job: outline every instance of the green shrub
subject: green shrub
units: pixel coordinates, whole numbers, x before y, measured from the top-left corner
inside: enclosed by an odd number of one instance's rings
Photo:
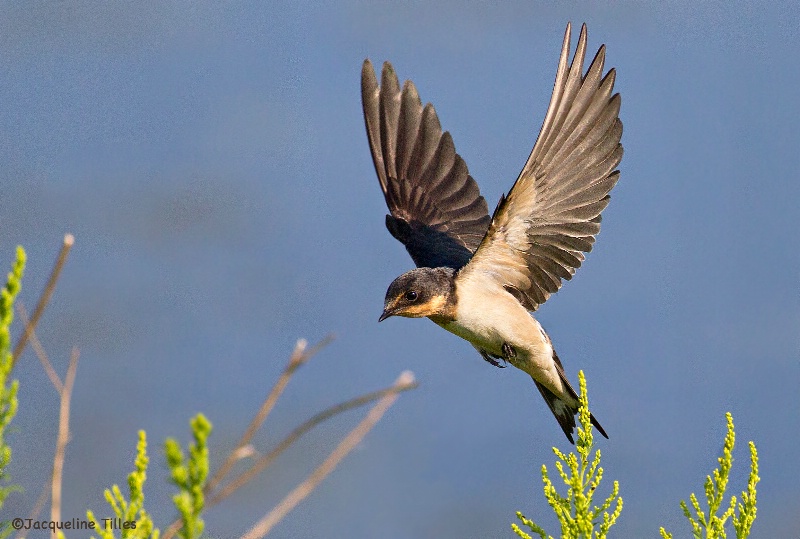
[[[721,516],[717,514],[723,504],[733,460],[732,454],[735,442],[735,434],[732,414],[726,413],[727,431],[724,443],[722,456],[718,458],[719,467],[706,477],[704,488],[708,512],[703,511],[694,492],[689,497],[695,514],[694,517],[685,501],[679,503],[692,528],[692,534],[695,539],[726,539],[725,527],[730,517],[737,539],[744,539],[748,537],[753,523],[756,517],[756,485],[760,479],[758,475],[758,457],[755,444],[750,440],[749,445],[751,466],[747,489],[741,493],[741,503],[737,503],[736,495],[732,496]],[[663,539],[672,539],[672,535],[661,526],[660,533]]]
[[[603,477],[603,468],[599,466],[601,455],[598,449],[590,461],[590,457],[593,447],[593,438],[584,373],[580,372],[580,402],[577,453],[564,454],[556,448],[552,448],[557,458],[555,465],[567,489],[565,497],[559,494],[549,477],[547,467],[542,465],[542,474],[545,498],[561,524],[561,539],[604,539],[620,515],[623,505],[618,482],[614,482],[611,494],[598,506],[593,504],[593,497]],[[751,465],[747,489],[741,493],[741,502],[733,495],[725,505],[726,509],[719,515],[719,511],[723,506],[733,459],[732,455],[735,441],[734,425],[731,413],[726,413],[727,431],[724,443],[722,456],[718,458],[719,467],[707,476],[704,487],[708,512],[704,511],[694,493],[689,496],[694,515],[686,502],[681,500],[680,506],[691,526],[693,539],[726,539],[726,523],[731,522],[737,539],[746,539],[749,535],[756,516],[756,485],[760,479],[758,475],[758,457],[755,444],[750,440],[749,444]],[[523,525],[542,539],[554,539],[535,523],[517,511],[517,516]],[[515,523],[511,524],[513,531],[522,539],[533,539]],[[661,526],[660,532],[662,539],[672,539],[672,535]],[[616,503],[614,510],[610,514],[608,510]]]
[[[579,372],[580,397],[578,436],[576,447],[577,455],[572,452],[566,455],[554,447],[553,451],[557,458],[555,466],[567,489],[566,496],[560,495],[550,479],[546,465],[542,466],[544,493],[548,503],[555,513],[561,525],[561,535],[563,539],[603,539],[621,514],[623,502],[619,494],[619,484],[615,480],[610,495],[598,506],[593,504],[593,498],[603,478],[603,468],[599,466],[601,457],[600,449],[595,451],[594,456],[590,459],[593,447],[593,439],[585,377],[583,371]],[[517,512],[517,516],[524,526],[544,539],[553,539],[539,525],[524,516],[521,512]],[[524,531],[514,522],[511,527],[517,535],[524,539],[533,539]],[[608,510],[615,504],[614,510],[609,514]]]
[[[21,288],[21,283],[26,261],[26,253],[22,247],[17,247],[15,261],[7,277],[7,281],[0,294],[0,509],[9,495],[20,487],[9,483],[7,468],[11,460],[12,451],[6,440],[10,424],[16,414],[18,403],[17,399],[18,385],[18,380],[11,380],[11,373],[13,366],[13,357],[11,349],[10,327],[14,317],[14,301]],[[0,536],[5,536],[10,532],[10,528],[5,527],[0,530]]]

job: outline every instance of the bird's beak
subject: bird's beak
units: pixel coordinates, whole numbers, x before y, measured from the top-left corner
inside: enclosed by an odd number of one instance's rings
[[[396,302],[393,302],[385,306],[383,312],[379,319],[379,323],[390,317],[397,315],[400,310],[396,305]]]
[[[398,306],[398,300],[397,299],[385,302],[383,312],[379,319],[379,323],[390,317],[397,315],[402,311],[402,307]]]

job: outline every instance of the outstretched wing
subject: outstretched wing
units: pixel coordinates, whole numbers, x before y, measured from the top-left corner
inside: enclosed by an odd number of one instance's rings
[[[386,218],[386,225],[392,235],[404,245],[418,267],[451,267],[458,270],[469,261],[485,234],[490,222],[487,205],[461,157],[457,154],[450,134],[442,131],[436,112],[430,102],[423,107],[413,82],[406,81],[401,91],[395,71],[389,62],[384,63],[379,87],[371,62],[367,59],[363,64],[361,84],[363,108],[367,133],[375,167],[390,214]]]
[[[602,77],[605,49],[602,45],[584,76],[583,65],[586,49],[586,25],[582,27],[572,64],[568,67],[571,27],[567,25],[553,93],[538,139],[523,169],[508,195],[500,200],[487,233],[462,275],[480,273],[505,287],[529,310],[533,311],[561,286],[563,279],[569,280],[584,260],[584,253],[589,252],[600,229],[601,212],[609,203],[609,193],[619,178],[618,166],[624,153],[621,144],[622,124],[618,117],[620,106],[619,94],[612,95],[615,73],[614,68]]]

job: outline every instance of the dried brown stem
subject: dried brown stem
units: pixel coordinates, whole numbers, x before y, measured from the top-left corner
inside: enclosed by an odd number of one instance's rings
[[[36,520],[43,509],[49,497],[51,484],[46,483],[42,486],[40,494],[34,506],[28,516],[28,520]],[[25,539],[28,530],[23,529],[16,535],[16,539]]]
[[[31,317],[30,321],[26,326],[13,351],[12,368],[16,363],[38,322],[53,293],[62,269],[68,257],[69,252],[74,242],[74,235],[67,233],[64,238],[61,250],[48,280]]]
[[[278,444],[272,451],[260,457],[246,470],[226,485],[207,500],[207,508],[215,505],[249,482],[270,465],[287,449],[306,433],[318,425],[336,415],[379,399],[389,394],[403,392],[417,387],[417,383],[413,382],[408,384],[400,386],[395,385],[381,390],[368,393],[330,407],[315,415],[297,427]]]
[[[377,402],[362,421],[347,435],[318,468],[293,490],[276,506],[243,535],[241,539],[260,539],[268,534],[272,528],[313,491],[360,442],[366,434],[370,431],[399,396],[397,390],[387,394]],[[400,375],[394,385],[395,389],[414,383],[413,374],[407,371]]]
[[[207,483],[204,490],[207,494],[216,488],[227,476],[236,462],[247,452],[243,450],[248,446],[257,431],[271,412],[295,371],[304,364],[321,349],[333,340],[333,335],[328,335],[313,347],[308,348],[306,339],[299,339],[281,375],[268,394],[257,413],[251,421],[242,437],[221,466]],[[181,519],[173,521],[160,537],[163,539],[172,539],[181,528]]]
[[[63,389],[61,393],[58,434],[54,459],[51,487],[51,522],[61,522],[61,493],[63,470],[66,446],[69,440],[69,424],[71,395],[75,379],[79,355],[79,351],[76,346],[72,351]]]
[[[237,460],[243,448],[249,444],[257,431],[271,412],[275,404],[287,385],[294,372],[322,348],[333,340],[333,336],[329,335],[313,347],[307,350],[307,341],[303,339],[298,340],[294,350],[284,370],[266,398],[255,416],[250,423],[242,437],[234,449],[230,452],[225,461],[207,484],[206,490],[211,492],[226,477]]]
[[[29,338],[31,345],[33,348],[52,384],[60,395],[63,390],[63,383],[53,367],[34,329],[31,327]],[[30,323],[26,310],[22,302],[18,301],[16,305],[18,313],[25,327],[28,327]]]

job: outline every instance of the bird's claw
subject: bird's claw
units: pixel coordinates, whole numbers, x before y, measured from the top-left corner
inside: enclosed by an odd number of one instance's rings
[[[513,362],[513,361],[517,356],[516,351],[513,346],[506,342],[504,342],[502,346],[502,351],[504,355],[504,361],[509,361]]]
[[[494,359],[498,356],[491,356],[488,352],[481,350],[480,353],[483,359],[492,365],[499,368],[504,368],[507,366],[500,363]],[[504,362],[507,361],[505,358],[497,358],[499,359],[503,359]]]

